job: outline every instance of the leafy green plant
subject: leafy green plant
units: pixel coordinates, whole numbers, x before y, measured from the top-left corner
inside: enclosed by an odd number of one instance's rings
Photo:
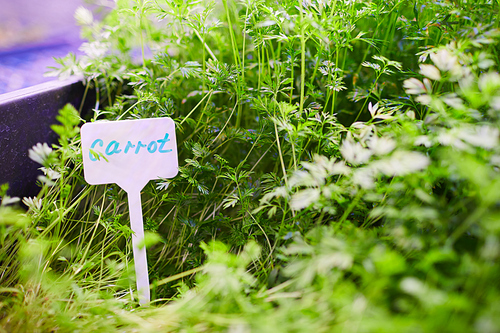
[[[497,2],[417,1],[201,1],[121,1],[99,22],[88,9],[80,8],[75,15],[88,42],[81,46],[85,56],[61,58],[52,75],[82,74],[89,89],[96,89],[97,101],[92,116],[82,120],[70,105],[62,110],[54,129],[60,138],[58,145],[37,144],[29,155],[43,166],[40,195],[22,200],[29,209],[24,218],[14,214],[4,190],[1,213],[8,222],[3,230],[2,283],[5,287],[1,317],[4,327],[21,330],[73,330],[97,321],[102,328],[129,331],[270,331],[465,331],[494,332],[498,330],[499,272],[495,265],[499,255],[499,134],[500,84],[498,52],[499,27]],[[145,227],[150,233],[148,253],[154,301],[150,308],[129,310],[135,306],[126,195],[116,185],[90,186],[83,181],[78,128],[82,121],[116,120],[169,116],[175,120],[181,171],[175,179],[152,181],[142,192]],[[40,326],[25,326],[17,313],[39,320]]]

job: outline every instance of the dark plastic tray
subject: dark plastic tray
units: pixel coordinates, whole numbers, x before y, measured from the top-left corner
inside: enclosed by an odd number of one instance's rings
[[[89,91],[82,106],[82,101],[84,97],[85,87],[77,77],[64,81],[51,81],[27,88],[0,95],[0,184],[9,183],[10,188],[8,195],[22,197],[36,195],[40,189],[36,183],[37,176],[43,174],[37,169],[42,166],[29,159],[28,150],[39,142],[51,144],[57,142],[57,137],[50,127],[57,122],[55,118],[61,108],[69,102],[76,108],[82,109],[82,113],[88,112],[95,103],[95,94]]]

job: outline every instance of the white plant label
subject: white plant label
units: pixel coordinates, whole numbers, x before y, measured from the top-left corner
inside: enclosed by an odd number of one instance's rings
[[[146,253],[145,247],[139,248],[138,246],[144,238],[142,209],[140,192],[150,180],[162,178],[173,178],[178,172],[178,161],[175,131],[175,124],[171,118],[155,118],[149,119],[114,121],[101,121],[84,124],[81,129],[81,138],[85,181],[92,185],[115,183],[127,192],[128,196],[130,222],[133,233],[132,238],[137,285],[141,305],[150,302],[149,282]]]

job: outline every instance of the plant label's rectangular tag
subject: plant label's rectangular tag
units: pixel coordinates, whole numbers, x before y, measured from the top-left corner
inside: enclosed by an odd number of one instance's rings
[[[81,129],[81,135],[84,175],[86,181],[93,185],[115,183],[125,190],[128,195],[130,218],[131,223],[134,258],[138,290],[141,304],[147,304],[150,300],[148,271],[145,247],[139,248],[139,244],[143,241],[144,236],[142,210],[140,192],[150,180],[162,178],[173,178],[178,172],[178,162],[174,120],[167,118],[155,118],[153,119],[129,120],[110,122],[105,121],[84,124]]]
[[[167,118],[155,118],[153,119],[127,120],[111,122],[105,121],[84,124],[81,129],[82,150],[85,180],[91,185],[115,183],[128,192],[139,191],[147,184],[149,180],[174,177],[178,171],[178,162],[174,120]]]

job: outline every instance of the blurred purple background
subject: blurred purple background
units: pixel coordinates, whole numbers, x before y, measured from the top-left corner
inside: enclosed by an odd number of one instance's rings
[[[63,57],[69,52],[77,52],[78,48],[82,42],[79,37],[79,27],[75,24],[74,13],[78,7],[85,4],[83,0],[0,0],[0,94],[28,87],[55,79],[42,76],[47,71],[47,67],[56,65],[53,57]]]

